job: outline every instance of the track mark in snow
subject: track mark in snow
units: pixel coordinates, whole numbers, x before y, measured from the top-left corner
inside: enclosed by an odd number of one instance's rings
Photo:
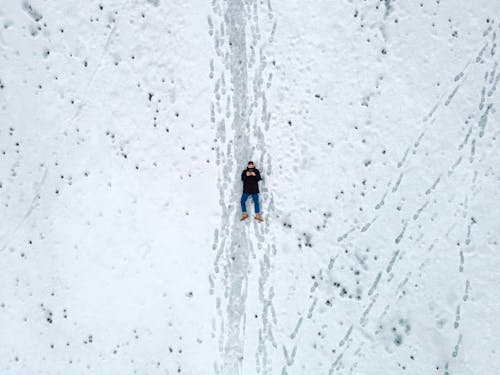
[[[436,178],[432,184],[425,192],[425,196],[435,196],[435,190],[447,188],[443,184],[449,180],[454,179],[457,171],[463,163],[464,154],[463,149],[471,138],[470,162],[475,161],[473,157],[476,153],[478,140],[474,137],[484,135],[489,112],[493,106],[493,101],[486,106],[480,106],[480,116],[477,126],[471,125],[466,128],[467,133],[463,141],[457,147],[457,153],[454,159]],[[392,272],[383,289],[379,287],[360,315],[359,322],[360,327],[366,326],[373,311],[379,295],[386,297],[379,299],[388,302],[378,320],[387,315],[390,310],[397,305],[391,301],[392,297],[387,300],[388,288],[394,276]],[[415,238],[415,233],[421,226],[421,214],[436,204],[436,199],[432,200],[424,196],[425,200],[413,214],[414,220],[411,224],[407,218],[402,231],[398,237],[401,242],[403,239],[402,234],[407,232],[407,237],[416,243],[426,236],[424,232]],[[416,277],[421,277],[423,269],[430,264],[432,258],[431,253],[438,241],[437,236],[432,242],[418,267],[419,273],[409,271],[395,288],[394,297],[397,301],[403,299],[407,294],[407,287],[412,279]],[[470,283],[465,274],[465,259],[463,246],[471,243],[471,228],[475,220],[471,219],[466,225],[466,232],[464,238],[457,239],[459,260],[457,270],[464,280],[465,290],[461,299],[466,302],[469,298]],[[471,217],[468,212],[469,197],[473,191],[478,191],[475,187],[478,174],[475,169],[466,196],[465,203],[461,206],[456,206],[458,211],[462,206],[464,211],[462,217],[466,218]],[[420,143],[427,130],[423,130],[414,143],[412,154],[408,154],[408,148],[398,165],[398,169],[408,163],[411,158],[406,157],[416,155]],[[405,247],[394,252],[386,269],[388,273],[392,270],[396,262],[401,262],[405,251],[409,245],[405,243]],[[452,351],[450,360],[457,357],[460,352],[462,333],[459,332],[455,346]],[[364,335],[360,336],[355,336],[360,342],[355,352],[359,353],[365,342],[370,336]],[[461,308],[457,306],[454,328],[460,330]],[[330,373],[336,368],[345,367],[341,364],[343,352],[335,361],[331,368]],[[487,58],[482,56],[486,47],[483,47],[475,61],[484,65]],[[373,210],[379,209],[384,205],[387,194],[387,190],[379,202]],[[480,103],[484,101],[484,92],[495,91],[491,87],[482,89]],[[380,270],[370,290],[373,294],[375,287],[380,281],[378,276],[381,275]],[[455,97],[457,85],[454,90],[448,97],[447,105],[451,104],[451,100]],[[493,66],[490,74],[495,74],[498,63],[490,60]],[[450,233],[460,222],[454,222],[447,233],[446,238]],[[434,114],[439,105],[439,101],[431,111],[430,115]],[[351,231],[338,238],[344,240],[352,231]],[[447,201],[452,205],[454,199],[452,195]],[[440,214],[436,212],[431,217],[432,221]],[[463,78],[465,74],[462,72],[455,81]],[[491,86],[495,82],[490,75],[489,80]],[[466,120],[466,124],[470,123],[470,119],[476,116],[472,115]],[[355,368],[358,362],[356,361],[351,368]],[[375,330],[375,335],[379,334],[380,330]],[[401,173],[399,173],[398,181],[401,177]],[[400,185],[399,190],[403,192]],[[449,360],[446,365],[448,369]],[[423,120],[428,121],[429,117]],[[381,217],[380,212],[377,217]]]
[[[241,188],[240,173],[248,160],[255,160],[263,178],[260,184],[260,196],[261,210],[269,219],[274,209],[272,192],[268,192],[265,186],[272,169],[271,157],[266,153],[264,131],[269,128],[270,115],[267,107],[266,90],[271,87],[272,75],[267,73],[266,49],[262,42],[262,25],[275,29],[275,23],[261,22],[260,13],[267,14],[272,20],[270,1],[266,6],[256,1],[231,0],[226,1],[212,0],[213,15],[208,17],[208,33],[213,37],[215,54],[218,58],[209,61],[209,77],[214,80],[214,94],[210,109],[210,120],[216,127],[215,151],[220,172],[218,183],[222,213],[220,229],[215,236],[213,247],[215,252],[213,281],[218,324],[214,328],[214,334],[219,336],[220,359],[215,364],[216,371],[221,374],[237,375],[250,365],[244,353],[255,350],[255,370],[264,374],[271,373],[271,359],[270,350],[278,350],[278,345],[274,339],[273,328],[277,323],[277,316],[273,305],[274,291],[271,272],[273,257],[276,253],[273,237],[269,230],[270,220],[257,224],[251,218],[244,222],[239,222]],[[258,301],[261,305],[260,321],[247,319],[247,294],[258,288]],[[259,278],[249,279],[248,275],[254,264],[254,259],[258,259]],[[245,348],[247,334],[257,338],[258,344],[256,348]]]

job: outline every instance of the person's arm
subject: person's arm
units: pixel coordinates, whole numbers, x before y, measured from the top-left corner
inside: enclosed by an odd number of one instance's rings
[[[263,180],[262,179],[260,175],[260,173],[258,169],[255,170],[257,181]]]
[[[246,170],[243,170],[241,176],[241,180],[244,181],[245,181],[247,177],[246,174]]]

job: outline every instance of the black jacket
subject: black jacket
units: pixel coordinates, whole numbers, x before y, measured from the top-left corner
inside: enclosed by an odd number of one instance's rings
[[[258,182],[263,178],[261,178],[259,170],[255,168],[253,170],[256,174],[256,176],[247,176],[246,173],[248,171],[248,167],[247,169],[243,170],[241,176],[241,178],[243,182],[243,193],[253,194],[258,193],[259,193]]]

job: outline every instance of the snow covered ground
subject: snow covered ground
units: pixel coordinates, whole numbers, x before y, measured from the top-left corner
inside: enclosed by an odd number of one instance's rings
[[[103,1],[2,0],[0,8],[0,374],[233,374],[438,374],[499,374],[500,221],[499,82],[500,1],[386,0],[299,1],[295,0],[155,0]],[[253,159],[262,176],[260,197],[264,223],[253,221],[253,205],[248,201],[251,219],[240,223],[241,170]]]

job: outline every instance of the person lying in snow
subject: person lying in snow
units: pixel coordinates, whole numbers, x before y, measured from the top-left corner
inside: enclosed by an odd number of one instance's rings
[[[256,169],[253,162],[249,161],[246,169],[242,171],[241,178],[243,182],[243,193],[241,197],[241,206],[243,214],[240,221],[245,220],[248,216],[246,209],[246,201],[251,194],[254,203],[255,211],[255,219],[261,222],[264,220],[260,215],[259,198],[259,192],[258,183],[261,179],[260,173],[258,169]]]

